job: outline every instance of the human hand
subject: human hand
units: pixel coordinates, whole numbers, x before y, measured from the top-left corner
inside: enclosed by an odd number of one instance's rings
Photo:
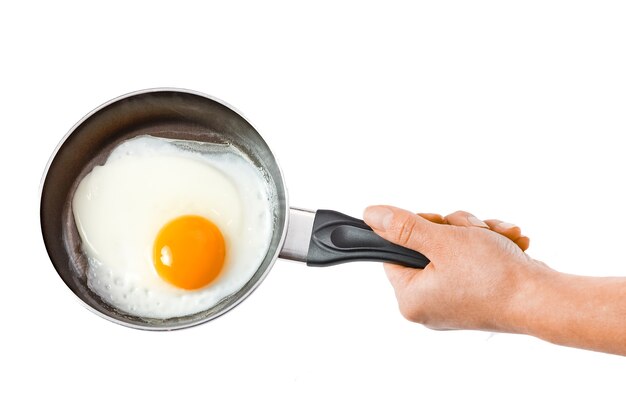
[[[364,219],[375,232],[391,242],[419,251],[429,258],[431,263],[422,270],[385,263],[385,270],[395,291],[401,313],[408,319],[435,329],[475,329],[497,331],[515,331],[520,312],[519,302],[528,286],[527,276],[534,276],[531,271],[538,268],[547,268],[544,264],[533,260],[523,252],[528,246],[528,240],[517,227],[494,220],[483,222],[466,212],[457,212],[446,217],[428,214],[418,215],[392,206],[374,206],[366,209]]]

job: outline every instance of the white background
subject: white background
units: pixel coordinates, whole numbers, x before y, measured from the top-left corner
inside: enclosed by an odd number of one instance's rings
[[[464,332],[435,332],[403,320],[380,264],[352,264],[319,270],[280,260],[261,287],[242,305],[216,321],[189,330],[167,333],[139,332],[110,323],[85,310],[57,276],[46,255],[40,235],[38,212],[39,183],[48,159],[60,138],[88,111],[115,96],[143,88],[171,86],[198,90],[230,102],[254,123],[272,147],[284,170],[293,206],[336,209],[358,216],[368,204],[387,203],[415,210],[446,213],[463,208],[483,218],[496,217],[519,224],[532,240],[529,254],[562,271],[596,275],[626,275],[623,142],[626,138],[626,11],[622,3],[597,1],[455,2],[316,3],[304,8],[290,2],[216,5],[185,2],[82,2],[72,5],[57,1],[4,6],[0,16],[2,136],[2,272],[0,353],[0,415],[265,415],[516,415],[624,415],[625,358],[560,347],[525,336]]]

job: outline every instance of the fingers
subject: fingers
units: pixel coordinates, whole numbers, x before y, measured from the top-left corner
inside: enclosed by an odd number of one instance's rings
[[[522,251],[526,251],[529,248],[530,240],[529,238],[525,236],[521,236],[521,237],[514,241],[520,248]]]
[[[430,257],[439,245],[436,244],[443,239],[446,234],[445,228],[411,212],[391,206],[369,206],[364,213],[364,221],[378,234],[385,239],[402,246],[424,253],[425,256]]]
[[[495,219],[482,221],[470,213],[463,211],[458,211],[444,217],[438,214],[426,213],[415,214],[392,206],[371,206],[366,209],[364,215],[365,222],[381,236],[394,243],[422,252],[432,252],[438,245],[432,245],[442,238],[441,233],[446,230],[438,226],[446,224],[464,227],[477,227],[489,229],[513,241],[523,251],[528,249],[530,241],[528,237],[522,235],[521,230],[518,226]],[[428,257],[428,253],[423,253]]]
[[[517,226],[500,220],[494,219],[489,219],[484,222],[494,231],[505,236],[514,241],[521,237],[521,229]]]
[[[434,223],[441,224],[446,224],[464,227],[476,227],[487,228],[508,238],[514,242],[523,252],[528,249],[530,241],[528,237],[522,235],[521,230],[518,226],[499,220],[493,219],[482,221],[470,213],[463,211],[458,211],[444,217],[438,214],[430,213],[418,213],[421,217]]]
[[[418,215],[431,222],[439,224],[446,224],[446,221],[444,217],[439,214],[433,213],[418,213]]]
[[[470,213],[463,211],[457,211],[449,215],[445,216],[445,219],[448,224],[459,226],[472,227],[472,226],[476,227],[489,228],[487,224],[474,216]]]
[[[526,251],[528,248],[530,243],[530,239],[526,236],[522,235],[521,229],[517,226],[512,224],[495,219],[484,220],[489,225],[490,229],[508,238],[518,245],[522,251]]]

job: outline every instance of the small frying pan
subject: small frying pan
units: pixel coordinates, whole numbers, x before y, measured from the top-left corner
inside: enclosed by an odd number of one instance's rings
[[[282,173],[268,145],[254,127],[240,114],[230,106],[216,99],[193,91],[176,89],[152,89],[127,94],[102,105],[87,115],[70,130],[54,152],[45,171],[41,193],[40,217],[43,237],[48,254],[56,270],[65,283],[90,310],[116,323],[139,329],[154,330],[171,330],[189,327],[209,321],[230,310],[247,297],[262,281],[278,257],[303,262],[310,266],[325,266],[352,261],[378,261],[394,263],[416,268],[423,268],[430,262],[422,254],[391,243],[378,236],[361,220],[330,210],[314,211],[290,208],[287,201],[287,191]],[[97,165],[102,165],[115,147],[124,141],[143,134],[175,139],[232,144],[245,154],[256,167],[264,172],[276,192],[273,201],[273,232],[270,245],[261,264],[245,286],[210,309],[192,315],[167,319],[154,319],[131,316],[108,305],[87,287],[87,261],[81,250],[81,242],[74,221],[70,204],[78,183]]]

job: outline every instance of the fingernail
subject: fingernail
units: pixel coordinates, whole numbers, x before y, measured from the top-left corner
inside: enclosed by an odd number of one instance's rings
[[[371,227],[375,229],[382,230],[387,230],[391,223],[393,216],[393,212],[389,209],[385,207],[377,206],[367,207],[364,213],[364,219],[367,224]]]
[[[516,225],[507,222],[503,222],[499,224],[499,227],[505,229],[509,229],[517,227]]]
[[[468,220],[472,225],[485,228],[488,228],[488,225],[484,222],[474,216],[470,216],[469,215]]]

